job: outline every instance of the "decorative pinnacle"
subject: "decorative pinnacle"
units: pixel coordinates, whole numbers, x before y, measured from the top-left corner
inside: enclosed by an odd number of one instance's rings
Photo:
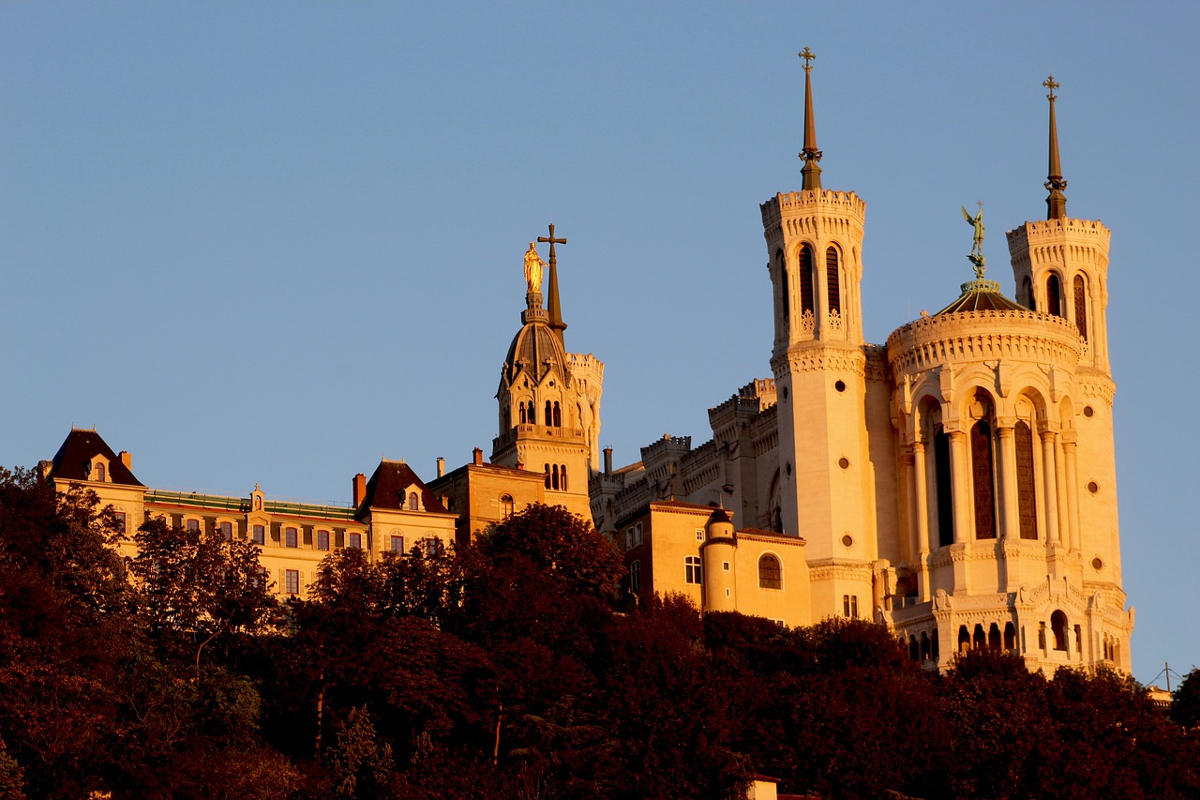
[[[1055,91],[1060,85],[1051,75],[1041,84],[1050,90],[1047,96],[1049,103],[1049,164],[1047,180],[1044,186],[1050,193],[1046,200],[1048,207],[1048,219],[1066,219],[1066,199],[1063,191],[1067,186],[1067,182],[1062,178],[1059,154],[1055,108],[1056,95]]]
[[[817,163],[822,158],[822,152],[817,148],[813,110],[811,81],[812,61],[817,56],[806,46],[798,55],[804,62],[803,69],[805,73],[804,139],[803,151],[799,154],[805,163],[802,169],[803,190],[821,190],[820,174],[821,171]]]

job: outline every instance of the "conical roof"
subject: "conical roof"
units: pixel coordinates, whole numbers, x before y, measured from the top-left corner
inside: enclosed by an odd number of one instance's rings
[[[962,293],[959,298],[933,316],[970,311],[992,311],[1029,310],[1002,294],[999,282],[988,280],[980,277],[975,280],[961,285]]]

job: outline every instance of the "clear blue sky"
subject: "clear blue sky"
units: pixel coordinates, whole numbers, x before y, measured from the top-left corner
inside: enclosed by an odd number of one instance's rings
[[[1198,427],[1185,412],[1200,390],[1192,332],[1200,288],[1193,254],[1200,106],[1193,38],[1199,22],[1194,4],[1056,3],[603,3],[6,3],[0,10],[0,464],[31,465],[53,454],[71,426],[96,427],[115,449],[132,451],[135,475],[152,486],[245,495],[257,481],[271,496],[348,502],[351,475],[400,456],[429,478],[439,454],[455,467],[478,445],[490,454],[499,368],[523,306],[522,251],[552,220],[569,242],[559,253],[568,347],[606,361],[602,440],[624,464],[663,432],[708,439],[707,411],[752,378],[770,376],[770,290],[758,203],[799,186],[802,86],[797,50],[811,46],[824,186],[855,191],[868,202],[863,291],[866,335],[877,343],[905,321],[948,304],[969,275],[970,232],[958,208],[985,202],[990,274],[1013,293],[1003,231],[1045,215],[1047,73],[1062,82],[1057,110],[1070,216],[1103,220],[1113,231],[1107,312],[1114,369],[1125,590],[1139,611],[1133,646],[1135,677],[1149,682],[1168,660],[1181,673],[1200,661]]]

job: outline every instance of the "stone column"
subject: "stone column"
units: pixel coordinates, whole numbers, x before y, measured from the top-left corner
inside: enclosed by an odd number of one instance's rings
[[[914,528],[917,546],[916,551],[919,562],[919,602],[926,602],[929,598],[928,556],[931,548],[928,509],[927,470],[924,441],[917,440],[912,445],[912,490],[914,498],[913,504],[916,524]]]
[[[1017,476],[1014,429],[1011,422],[1002,426],[998,423],[997,431],[998,439],[998,452],[1000,463],[998,473],[1000,479],[1001,531],[1001,539],[1020,539],[1020,527],[1018,507]]]
[[[1043,425],[1039,431],[1042,444],[1044,493],[1046,510],[1047,544],[1060,542],[1058,506],[1058,487],[1055,450],[1057,434],[1051,427]]]
[[[1079,525],[1079,501],[1076,453],[1077,444],[1074,432],[1064,432],[1062,437],[1063,455],[1065,474],[1068,532],[1070,552],[1079,552],[1081,548]]]
[[[956,544],[970,541],[971,519],[971,499],[969,495],[969,470],[970,460],[968,451],[966,434],[956,426],[952,430],[948,424],[944,426],[950,442],[951,482],[954,516],[954,539]]]

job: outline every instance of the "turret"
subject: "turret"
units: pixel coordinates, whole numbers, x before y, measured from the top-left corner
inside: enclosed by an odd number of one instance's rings
[[[706,524],[705,541],[701,548],[704,574],[704,612],[733,611],[737,609],[737,596],[734,564],[736,545],[734,526],[727,512],[719,508],[712,513]]]

